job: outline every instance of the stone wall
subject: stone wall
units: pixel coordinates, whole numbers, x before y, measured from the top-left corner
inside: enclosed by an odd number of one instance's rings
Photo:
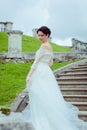
[[[54,52],[54,60],[60,62],[67,61],[71,61],[76,59],[87,58],[87,53],[84,53],[80,52],[82,53],[78,52],[80,53],[76,52],[67,52],[69,53],[65,52]]]
[[[78,59],[87,58],[87,53],[79,52],[80,53],[76,52],[67,52],[69,53],[63,52],[64,53],[60,52],[54,52],[54,59],[53,57],[54,61],[62,62],[65,61],[72,61],[76,59]],[[3,59],[7,61],[12,60],[14,59],[15,61],[20,62],[27,62],[31,60],[34,60],[35,58],[35,53],[29,52],[31,53],[26,53],[22,52],[21,55],[21,59],[19,58],[18,60],[18,56],[15,55],[13,59],[13,56],[8,57],[8,53],[0,53],[0,59]]]
[[[73,38],[72,41],[72,51],[75,52],[87,52],[87,43],[83,42]]]

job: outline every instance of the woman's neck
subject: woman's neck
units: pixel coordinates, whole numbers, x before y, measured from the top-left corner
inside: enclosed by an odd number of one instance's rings
[[[49,44],[48,40],[47,42],[43,42],[42,44]]]

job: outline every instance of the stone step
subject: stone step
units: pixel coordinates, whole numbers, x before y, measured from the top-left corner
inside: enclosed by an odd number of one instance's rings
[[[87,66],[87,63],[83,63],[85,64],[80,64],[77,66]]]
[[[78,70],[74,69],[70,69],[63,72],[66,72],[64,73],[73,72],[87,72],[87,69],[76,69]]]
[[[12,112],[20,112],[24,110],[27,105],[27,100],[28,102],[29,98],[27,90],[26,89],[22,91],[14,100],[14,102],[12,102],[12,104],[10,106]]]
[[[60,74],[56,76],[56,78],[63,77],[87,77],[87,73],[73,73],[69,74],[71,73],[68,73],[64,74]]]
[[[87,71],[74,71],[68,70],[70,71],[65,71],[61,74],[87,74]]]
[[[61,86],[59,87],[64,86],[68,87],[68,85],[71,86],[75,87],[76,86],[81,87],[79,86],[86,87],[87,87],[87,82],[71,82],[73,81],[69,82],[63,82],[59,81],[61,82],[58,81],[58,84]]]
[[[87,111],[87,102],[69,102],[71,103],[79,108],[80,111]]]
[[[63,95],[87,95],[87,88],[60,88],[61,91]]]
[[[78,117],[83,120],[87,122],[87,111],[79,111]]]
[[[63,77],[65,78],[61,77],[60,78],[56,78],[56,79],[59,83],[60,81],[63,82],[72,82],[70,81],[75,82],[80,82],[78,81],[83,82],[87,82],[87,77]]]
[[[87,69],[87,66],[79,66],[71,68],[72,69]]]
[[[79,118],[85,121],[87,121],[87,63],[83,63],[85,64],[79,65],[76,67],[66,70],[60,74],[56,75],[56,79],[58,82],[58,84],[65,100],[72,103],[74,105],[78,107],[80,111],[79,112]]]
[[[73,85],[66,84],[68,85],[65,84],[59,85],[60,88],[68,88],[66,89],[73,88],[83,88],[81,87],[86,88],[87,88],[87,85],[77,85],[79,84],[75,85],[71,84]]]
[[[64,97],[66,101],[73,102],[87,102],[87,95],[63,95],[63,97]]]

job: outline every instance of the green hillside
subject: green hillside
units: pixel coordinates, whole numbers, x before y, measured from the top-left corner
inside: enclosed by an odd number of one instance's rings
[[[8,37],[6,33],[2,32],[0,32],[0,52],[7,52],[8,50]]]
[[[22,40],[22,51],[25,52],[36,52],[36,50],[40,47],[41,43],[40,42],[37,38],[25,35],[23,35]],[[7,33],[1,32],[0,33],[0,52],[7,52],[8,50],[8,37]],[[71,48],[67,47],[60,46],[53,43],[51,43],[52,47],[54,52],[70,52],[71,50]]]

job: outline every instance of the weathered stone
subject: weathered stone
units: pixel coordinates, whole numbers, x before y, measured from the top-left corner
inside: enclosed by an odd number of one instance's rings
[[[17,123],[13,122],[15,123],[7,123],[3,124],[5,123],[0,123],[0,130],[35,130],[33,126],[29,121],[29,123],[27,122],[15,122]]]
[[[53,57],[54,61],[58,62],[71,61],[72,61],[76,59],[87,58],[87,52],[56,52],[52,53],[54,54],[54,59]],[[11,55],[12,56],[8,57],[8,53],[0,53],[0,59],[4,59],[4,60],[8,61],[12,61],[21,62],[21,61],[28,62],[35,59],[35,52],[26,53],[22,52],[21,55],[21,57],[17,58],[19,57],[15,57]],[[9,60],[5,60],[7,59],[9,59]]]
[[[72,41],[72,51],[77,52],[75,51],[80,52],[87,52],[87,43],[83,42],[73,38]]]
[[[10,57],[8,58],[13,57],[18,57],[18,58],[22,57],[22,52],[21,54],[22,50],[22,36],[23,32],[19,31],[12,31],[8,32],[8,53],[7,57]]]
[[[14,101],[11,105],[11,111],[16,112],[20,112],[24,110],[28,103],[29,99],[28,92],[25,90],[23,90],[22,93],[21,93],[16,97]]]
[[[32,28],[33,36],[33,37],[37,37],[37,32],[38,28],[34,28],[33,30]]]
[[[11,22],[0,22],[1,26],[1,32],[7,32],[12,30],[12,26],[14,24]]]

